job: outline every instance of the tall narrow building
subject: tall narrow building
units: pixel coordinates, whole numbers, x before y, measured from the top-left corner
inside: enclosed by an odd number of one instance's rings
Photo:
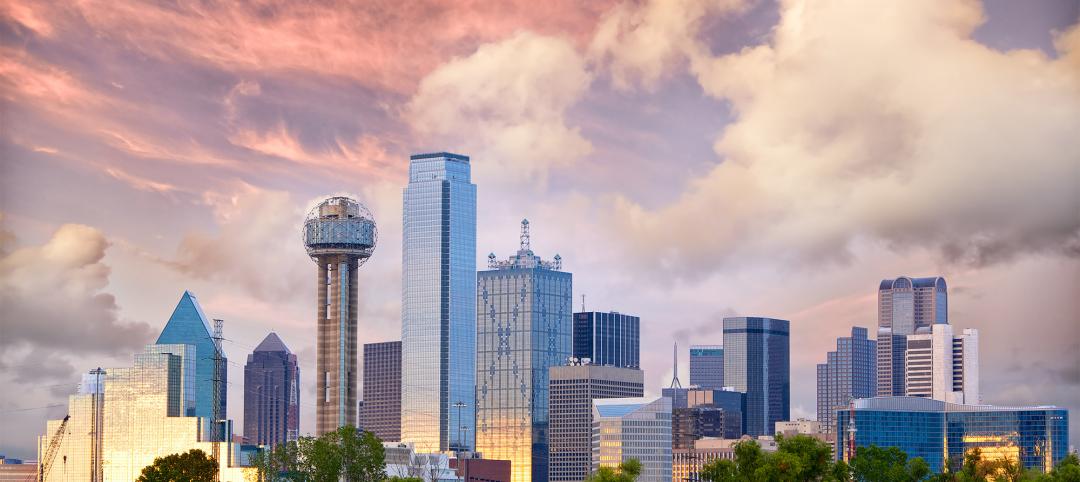
[[[775,422],[790,419],[790,362],[789,321],[762,317],[733,317],[723,319],[725,374],[725,384],[746,395],[746,411],[744,415],[747,434],[752,436],[773,435]]]
[[[905,356],[907,336],[913,334],[920,328],[928,328],[935,324],[948,324],[947,285],[943,277],[913,278],[902,276],[895,279],[886,279],[879,284],[878,299],[878,325],[876,354],[878,371],[876,386],[877,396],[905,396]]]
[[[476,450],[491,459],[511,460],[513,482],[547,482],[548,433],[549,367],[564,365],[571,354],[572,294],[572,275],[562,270],[560,256],[556,255],[553,261],[544,261],[530,249],[528,220],[523,220],[519,252],[505,261],[496,261],[494,254],[489,255],[488,269],[477,274],[479,317],[477,323],[477,429]]]
[[[724,351],[722,346],[694,345],[689,348],[689,382],[691,386],[697,386],[704,389],[722,389],[724,385]]]
[[[402,364],[401,440],[414,443],[417,452],[434,452],[450,450],[470,450],[474,445],[476,364],[476,186],[470,182],[470,157],[443,152],[410,156],[409,185],[404,189],[403,204],[402,357],[406,362]]]
[[[175,344],[193,345],[196,351],[194,359],[195,371],[192,381],[194,405],[185,405],[185,416],[205,417],[212,420],[216,414],[219,419],[226,419],[227,397],[227,360],[213,338],[211,325],[196,297],[189,291],[185,291],[156,341],[158,345]],[[220,373],[215,373],[215,355],[219,355],[222,360],[220,364]],[[218,397],[214,396],[215,380],[221,380],[217,387]],[[219,412],[215,414],[213,403],[217,398]]]
[[[316,288],[317,295],[316,312],[317,335],[316,356],[316,435],[321,435],[347,425],[355,426],[357,422],[357,327],[358,305],[357,270],[372,255],[377,239],[376,227],[370,212],[355,200],[345,197],[332,197],[323,201],[308,213],[303,229],[303,238],[308,254],[317,265]]]
[[[636,316],[615,312],[574,312],[573,333],[573,357],[580,359],[589,359],[591,364],[596,365],[629,368],[638,368],[640,364],[640,319]]]
[[[273,447],[297,439],[299,428],[299,410],[300,390],[299,367],[296,355],[291,352],[276,333],[270,332],[247,358],[244,374],[244,437],[247,443]]]
[[[385,442],[401,442],[401,378],[402,362],[400,341],[364,344],[363,349],[363,402],[360,408],[360,425],[366,431],[371,432]]]
[[[874,397],[876,393],[876,341],[868,338],[868,329],[860,327],[852,327],[851,336],[837,338],[835,351],[827,352],[826,363],[817,365],[817,418],[825,432],[831,432],[835,427],[834,419],[836,407],[847,405],[853,399]]]
[[[980,404],[978,366],[978,331],[974,329],[965,329],[961,335],[955,337],[952,325],[942,324],[918,329],[916,333],[907,337],[906,366],[906,388],[907,396],[930,398],[951,403],[974,405]]]

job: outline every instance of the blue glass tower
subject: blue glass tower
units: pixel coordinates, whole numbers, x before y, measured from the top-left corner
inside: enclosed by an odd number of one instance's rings
[[[773,435],[776,421],[790,420],[790,362],[789,321],[762,317],[735,317],[723,319],[724,353],[724,384],[746,394],[746,411],[744,415],[747,434],[752,436]]]
[[[836,407],[846,405],[853,399],[874,397],[876,392],[876,341],[868,338],[868,329],[860,327],[852,327],[851,336],[837,338],[835,351],[828,352],[826,363],[817,365],[817,418],[824,430],[831,431],[834,427],[833,419]]]
[[[172,344],[194,345],[195,349],[195,374],[194,381],[195,403],[194,416],[213,418],[214,381],[215,363],[214,358],[218,348],[211,336],[212,332],[210,321],[204,313],[195,296],[189,291],[185,291],[161,333],[155,343],[159,345]],[[220,419],[226,419],[226,411],[227,363],[223,353],[221,353],[222,360],[220,378],[219,395]]]
[[[614,312],[574,312],[573,333],[573,357],[580,359],[589,358],[592,365],[610,366],[626,368],[640,368],[640,317]]]
[[[723,347],[715,346],[702,346],[696,345],[690,347],[689,358],[689,383],[706,389],[722,389],[724,385],[724,352]]]
[[[403,226],[401,441],[414,442],[417,452],[431,452],[462,449],[469,450],[474,446],[476,346],[476,187],[470,180],[470,159],[466,156],[442,152],[410,156],[409,185],[404,189]]]

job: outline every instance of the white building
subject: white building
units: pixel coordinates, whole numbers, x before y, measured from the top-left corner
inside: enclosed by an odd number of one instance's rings
[[[414,444],[410,443],[387,442],[383,443],[385,454],[385,472],[388,477],[399,477],[403,478],[414,477],[422,479],[426,482],[460,482],[464,479],[457,475],[455,470],[450,467],[449,456],[443,453],[416,453]]]
[[[980,404],[978,364],[978,330],[966,328],[960,336],[954,336],[953,326],[946,324],[936,324],[929,327],[921,328],[914,334],[908,336],[905,357],[905,386],[907,395],[927,398],[960,404]]]
[[[631,459],[637,459],[642,465],[642,471],[637,480],[641,482],[671,482],[672,475],[671,399],[666,397],[646,397],[642,398],[621,398],[597,399],[593,401],[593,455],[592,468],[594,472],[603,466],[616,467],[622,462]]]

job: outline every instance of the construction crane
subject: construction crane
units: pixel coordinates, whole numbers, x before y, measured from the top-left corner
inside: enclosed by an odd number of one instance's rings
[[[48,474],[49,470],[58,450],[65,433],[66,426],[71,415],[65,415],[59,427],[51,439],[50,443],[43,458],[39,462],[38,481],[43,482]]]

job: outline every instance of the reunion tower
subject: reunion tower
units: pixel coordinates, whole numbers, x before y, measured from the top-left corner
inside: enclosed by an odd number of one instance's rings
[[[316,317],[318,326],[317,351],[316,435],[320,436],[346,425],[356,426],[357,402],[357,270],[371,255],[376,244],[377,234],[375,223],[370,213],[363,205],[348,197],[330,197],[308,212],[303,229],[303,236],[308,255],[318,264]]]

